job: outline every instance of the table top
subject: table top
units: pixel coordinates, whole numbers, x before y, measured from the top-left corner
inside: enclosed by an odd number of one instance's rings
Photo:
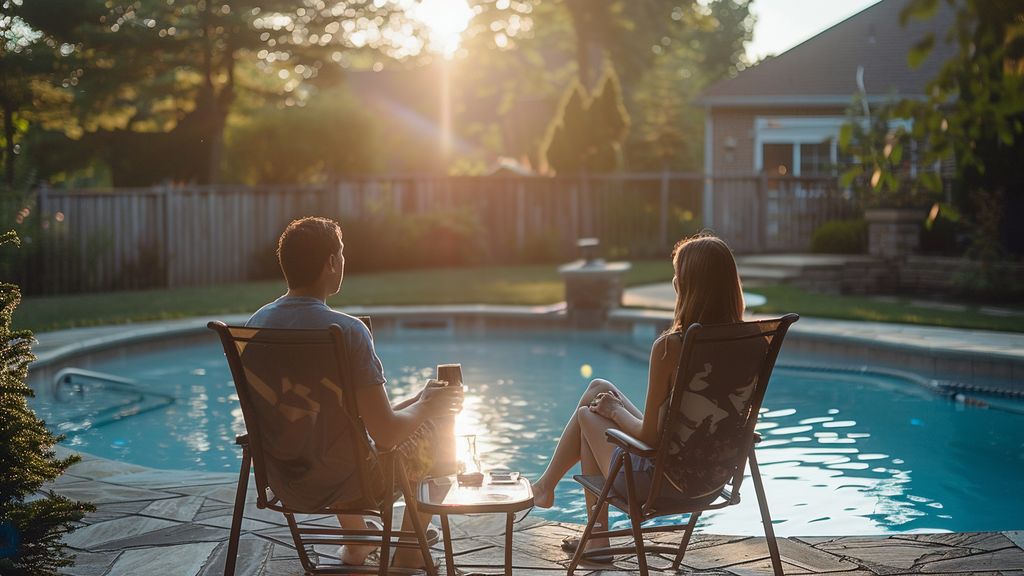
[[[464,514],[514,512],[533,506],[533,493],[529,480],[521,477],[513,484],[491,484],[489,475],[485,475],[483,484],[479,486],[460,486],[455,475],[425,479],[420,483],[417,498],[421,509],[427,512]]]

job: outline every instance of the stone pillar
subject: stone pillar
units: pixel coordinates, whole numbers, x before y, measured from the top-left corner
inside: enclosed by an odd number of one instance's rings
[[[597,239],[587,238],[579,240],[578,244],[584,254],[584,258],[559,267],[559,272],[565,283],[565,295],[569,320],[572,326],[583,329],[596,329],[604,326],[608,316],[608,312],[620,306],[624,287],[624,274],[632,266],[627,262],[616,262],[608,263],[596,256],[598,245]]]
[[[865,217],[868,227],[868,251],[870,255],[887,259],[901,259],[916,252],[920,245],[920,235],[921,225],[925,217],[924,213],[917,209],[870,209],[865,211]]]

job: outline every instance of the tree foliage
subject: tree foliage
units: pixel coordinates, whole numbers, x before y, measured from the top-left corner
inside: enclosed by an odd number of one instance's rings
[[[901,14],[902,22],[933,17],[944,1],[956,13],[954,25],[942,35],[928,34],[908,54],[908,62],[914,67],[927,58],[936,42],[952,42],[957,48],[956,54],[944,64],[938,75],[929,85],[927,101],[903,101],[900,112],[914,119],[914,136],[927,143],[928,159],[938,161],[952,157],[956,164],[956,203],[966,214],[975,214],[980,203],[971,197],[977,194],[1006,204],[996,212],[1011,214],[1001,226],[979,225],[976,230],[1000,230],[1002,238],[1014,252],[1024,253],[1024,233],[1013,219],[1024,215],[1024,109],[1024,3],[1011,0],[911,0]]]
[[[72,530],[73,522],[78,521],[91,506],[70,500],[51,491],[41,493],[43,484],[55,480],[78,457],[56,458],[52,448],[59,438],[50,433],[27,404],[34,391],[26,384],[28,364],[35,359],[31,352],[32,333],[24,330],[13,330],[12,315],[20,300],[20,293],[16,285],[0,282],[0,464],[0,539],[0,573],[12,576],[40,576],[56,574],[58,569],[72,564],[61,543],[62,536]],[[0,235],[0,245],[19,242],[13,231]]]
[[[112,166],[116,184],[145,184],[166,179],[205,182],[219,181],[226,119],[239,92],[246,89],[291,106],[301,101],[319,82],[327,81],[345,66],[370,65],[382,59],[407,57],[422,52],[421,25],[406,17],[390,2],[295,2],[291,0],[34,0],[16,8],[17,15],[67,53],[61,61],[65,76],[61,87],[71,94],[77,122],[65,128],[69,133],[86,136]]]

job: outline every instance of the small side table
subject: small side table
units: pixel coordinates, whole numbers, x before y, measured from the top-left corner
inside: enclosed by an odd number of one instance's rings
[[[448,514],[505,513],[506,517],[504,574],[508,576],[512,575],[512,545],[513,523],[515,513],[533,506],[532,487],[527,479],[520,477],[516,484],[490,484],[490,475],[485,475],[484,482],[481,486],[459,486],[455,475],[442,477],[429,478],[420,483],[418,491],[418,510],[440,516],[448,576],[456,576]]]

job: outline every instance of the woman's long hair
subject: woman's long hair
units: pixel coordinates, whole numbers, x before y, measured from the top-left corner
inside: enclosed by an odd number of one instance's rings
[[[694,323],[715,324],[741,321],[745,305],[736,263],[731,251],[724,241],[713,235],[704,233],[682,240],[675,245],[672,256],[678,290],[675,307],[673,325],[668,332],[681,332]]]

